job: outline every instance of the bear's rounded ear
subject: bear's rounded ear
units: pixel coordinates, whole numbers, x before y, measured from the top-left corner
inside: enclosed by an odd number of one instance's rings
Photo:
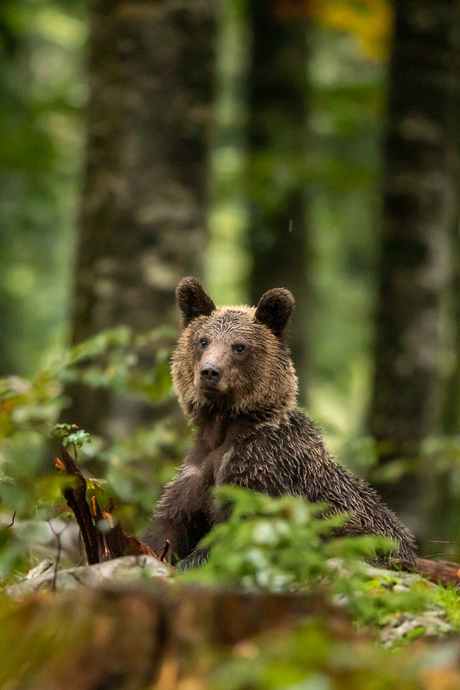
[[[279,339],[282,336],[285,328],[290,318],[293,309],[295,305],[295,300],[292,294],[289,290],[282,288],[276,288],[268,291],[261,297],[255,313],[255,317],[256,321],[267,326]]]
[[[215,305],[210,297],[206,293],[200,283],[193,277],[185,277],[179,284],[176,290],[176,297],[178,305],[183,314],[184,328],[194,319],[200,316],[204,315],[208,316],[216,309]]]

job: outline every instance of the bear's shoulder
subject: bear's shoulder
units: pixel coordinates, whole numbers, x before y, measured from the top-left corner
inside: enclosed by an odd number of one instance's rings
[[[289,412],[279,418],[271,418],[256,422],[249,420],[241,424],[241,429],[239,433],[240,441],[248,440],[253,441],[257,438],[258,440],[278,444],[282,444],[291,441],[299,441],[303,438],[307,440],[313,437],[322,439],[320,430],[307,414],[297,409]]]

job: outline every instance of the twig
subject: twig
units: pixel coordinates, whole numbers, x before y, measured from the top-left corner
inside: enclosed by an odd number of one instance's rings
[[[159,559],[160,561],[165,562],[166,562],[166,556],[169,550],[170,546],[170,541],[167,539],[164,546],[160,556]]]
[[[12,517],[12,522],[8,525],[6,526],[1,530],[2,532],[5,531],[14,525],[15,518],[16,514],[17,511],[15,510]]]
[[[460,542],[456,541],[448,540],[428,540],[429,543],[449,544],[459,544]]]
[[[106,532],[101,532],[98,526],[99,522],[105,519],[106,515],[101,509],[97,501],[95,495],[91,499],[91,511],[96,523],[96,528],[98,531],[98,546],[99,562],[103,562],[112,559],[122,554],[113,551],[109,546]],[[110,521],[113,527],[113,519]]]
[[[460,542],[456,541],[448,540],[428,540],[429,543],[444,544],[459,544]],[[451,554],[443,552],[439,552],[441,553],[432,554],[425,557],[427,559],[428,559],[440,556],[460,556],[458,555],[460,554],[456,553]]]
[[[48,522],[50,528],[52,532],[56,538],[57,544],[57,551],[54,569],[53,579],[52,586],[52,591],[56,591],[57,576],[61,555],[62,551],[62,547],[61,536],[68,528],[70,524],[66,524],[63,529],[59,532],[55,531],[51,521]]]

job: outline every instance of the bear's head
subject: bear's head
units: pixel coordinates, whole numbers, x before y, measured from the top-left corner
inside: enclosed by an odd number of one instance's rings
[[[256,308],[244,306],[225,306],[217,307],[195,278],[189,277],[182,280],[176,291],[177,301],[183,315],[184,329],[173,356],[172,365],[173,380],[182,408],[191,418],[192,422],[217,414],[233,418],[246,414],[264,421],[278,415],[283,415],[294,407],[297,393],[297,381],[289,350],[284,341],[284,336],[295,302],[291,293],[283,288],[276,288],[264,293]]]

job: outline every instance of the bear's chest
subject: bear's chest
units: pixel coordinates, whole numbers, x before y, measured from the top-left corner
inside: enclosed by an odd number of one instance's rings
[[[203,447],[193,456],[195,470],[200,473],[203,481],[206,486],[211,488],[222,483],[222,477],[224,476],[226,468],[231,461],[234,454],[234,443],[231,441],[226,441],[216,448]]]
[[[190,515],[200,512],[207,516],[211,525],[214,521],[213,517],[216,512],[216,502],[212,489],[217,485],[224,484],[225,469],[231,461],[233,456],[233,445],[226,442],[215,448],[210,448],[200,443],[196,444],[183,466],[180,473],[180,480],[183,489],[181,493],[181,511]]]

